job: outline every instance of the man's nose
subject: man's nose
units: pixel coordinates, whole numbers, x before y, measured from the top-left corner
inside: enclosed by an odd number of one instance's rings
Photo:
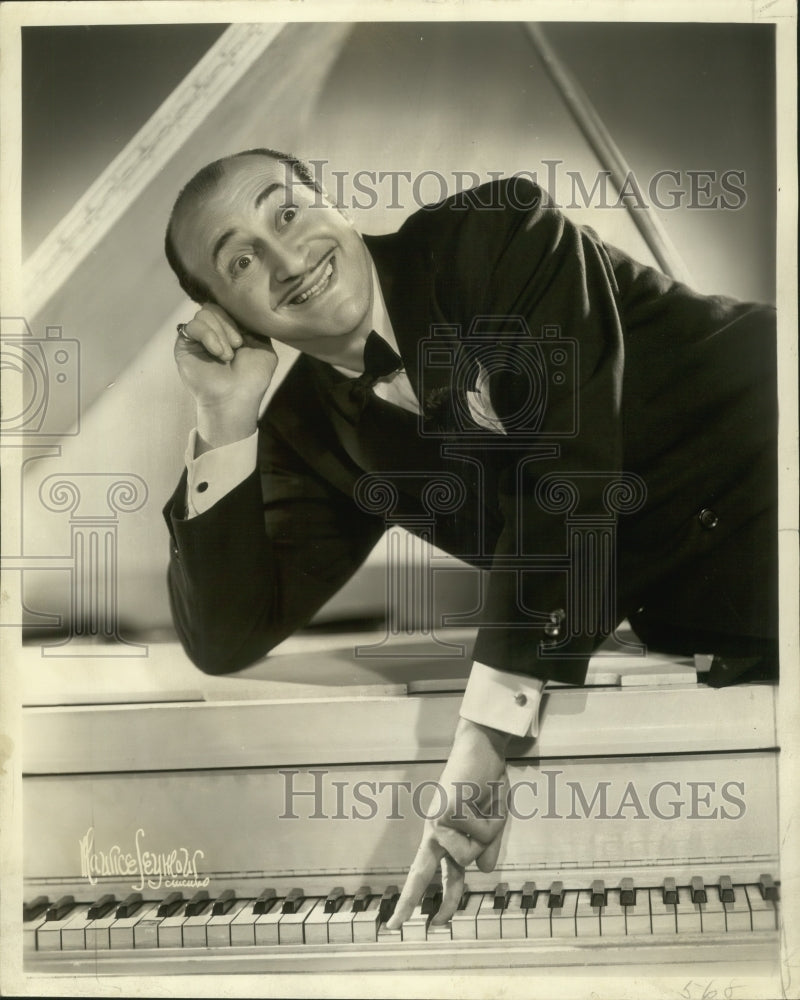
[[[282,283],[293,280],[307,271],[309,266],[309,250],[303,240],[294,240],[277,240],[271,241],[267,249],[267,253],[271,266],[272,275],[276,281]]]

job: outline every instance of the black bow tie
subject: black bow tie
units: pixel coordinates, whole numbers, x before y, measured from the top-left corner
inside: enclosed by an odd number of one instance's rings
[[[337,407],[344,416],[354,424],[358,421],[367,403],[372,388],[378,380],[403,368],[404,364],[399,354],[373,330],[368,336],[364,350],[364,373],[357,378],[341,381],[334,388],[334,397]]]

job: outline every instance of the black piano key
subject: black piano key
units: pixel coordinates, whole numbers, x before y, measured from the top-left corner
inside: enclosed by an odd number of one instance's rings
[[[254,904],[253,913],[260,915],[267,913],[273,906],[277,897],[276,889],[272,888],[265,888],[259,895]]]
[[[691,878],[690,889],[690,893],[692,904],[707,903],[707,894],[704,885],[703,877],[695,876]]]
[[[534,908],[536,900],[536,889],[535,882],[529,881],[523,884],[522,890],[521,909],[527,909]]]
[[[556,881],[551,884],[549,892],[548,905],[551,909],[563,907],[564,904],[565,892],[562,881]]]
[[[604,881],[599,879],[593,881],[591,887],[591,907],[603,907],[607,905],[607,894]]]
[[[202,914],[211,901],[207,890],[198,890],[186,904],[185,915],[189,917]]]
[[[214,902],[212,908],[212,915],[223,915],[229,911],[236,901],[236,895],[233,889],[228,889],[223,891],[220,895]]]
[[[182,892],[177,891],[173,891],[166,897],[158,907],[157,914],[158,918],[168,917],[174,915],[181,906],[184,900]]]
[[[327,896],[324,905],[324,913],[335,913],[341,906],[344,901],[345,896],[343,887],[339,886],[332,889]]]
[[[671,877],[664,878],[662,893],[663,903],[666,905],[677,905],[679,900],[678,890],[675,879]]]
[[[127,896],[125,900],[117,907],[116,913],[116,917],[120,919],[124,919],[133,915],[142,905],[143,899],[141,892],[133,892]]]
[[[509,896],[510,894],[508,882],[501,882],[495,888],[494,893],[493,910],[504,910],[507,908]]]
[[[371,889],[369,885],[362,885],[357,891],[353,900],[352,912],[355,913],[361,912],[367,908],[371,895]]]
[[[442,898],[442,886],[440,882],[434,880],[424,891],[421,901],[421,913],[424,915],[433,915],[438,911]]]
[[[90,907],[87,915],[89,920],[101,918],[111,911],[116,903],[116,898],[114,894],[105,894],[94,903]]]
[[[771,875],[766,873],[760,875],[758,883],[762,898],[765,900],[779,901],[779,890]]]
[[[46,910],[46,921],[60,920],[76,906],[74,896],[70,895],[64,895]]]
[[[636,903],[636,890],[632,878],[626,877],[621,880],[620,889],[620,904],[623,906],[634,906]]]
[[[468,885],[465,882],[463,889],[461,897],[459,901],[457,909],[462,911],[466,906],[469,898],[470,892]]]
[[[727,876],[720,876],[718,888],[720,901],[724,903],[732,903],[736,901],[736,897],[731,878]]]
[[[284,900],[282,906],[282,912],[285,914],[295,914],[304,901],[305,896],[303,888],[296,887],[292,889]]]
[[[49,908],[50,904],[49,897],[45,895],[40,895],[34,899],[31,903],[23,903],[23,921],[25,922],[33,920],[40,916]]]
[[[382,924],[389,920],[393,913],[400,894],[397,885],[390,885],[383,892],[379,905],[379,920]]]

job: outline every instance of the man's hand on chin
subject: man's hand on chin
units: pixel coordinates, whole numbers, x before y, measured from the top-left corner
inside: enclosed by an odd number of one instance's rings
[[[442,791],[434,796],[429,817],[425,823],[422,840],[392,917],[387,923],[388,929],[398,929],[409,916],[441,866],[443,893],[440,908],[432,920],[433,924],[446,923],[456,910],[463,892],[465,868],[474,861],[482,871],[492,871],[497,862],[505,820],[506,779],[505,752],[511,736],[500,731],[479,725],[462,718],[458,724],[450,756],[439,781]]]

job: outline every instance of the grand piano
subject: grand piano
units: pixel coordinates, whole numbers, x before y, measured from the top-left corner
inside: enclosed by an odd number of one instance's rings
[[[277,145],[325,154],[351,172],[372,153],[382,124],[350,134],[335,114],[364,88],[351,67],[370,75],[370,95],[424,72],[431,85],[469,94],[458,106],[473,117],[485,95],[493,137],[507,131],[509,172],[556,154],[576,169],[623,178],[627,163],[548,38],[570,45],[568,26],[491,25],[492,45],[477,26],[426,26],[424,50],[412,25],[234,25],[26,263],[31,327],[37,333],[55,316],[83,351],[81,427],[25,439],[27,467],[14,487],[25,502],[27,535],[5,567],[22,571],[27,607],[63,612],[61,633],[41,614],[17,658],[23,706],[23,951],[30,980],[188,974],[501,970],[663,975],[708,973],[744,985],[778,974],[782,917],[780,854],[777,688],[756,682],[716,691],[703,683],[706,661],[639,655],[632,636],[593,659],[586,687],[548,686],[537,741],[515,741],[509,755],[510,814],[496,871],[470,870],[459,910],[445,927],[431,922],[441,887],[434,883],[402,931],[386,930],[447,754],[467,673],[472,635],[395,620],[371,633],[322,627],[287,640],[268,658],[233,677],[208,677],[193,668],[164,626],[163,533],[157,508],[170,491],[190,417],[164,372],[175,323],[187,310],[151,248],[152,218],[164,216],[177,187],[212,150],[262,145],[264,126],[250,111],[265,93],[276,94],[270,126]],[[129,501],[91,517],[74,507],[69,526],[73,549],[63,556],[64,508],[35,506],[66,469],[81,478],[121,466],[107,444],[107,426],[127,426],[132,406],[142,416],[138,440],[174,440],[174,448],[126,454]],[[653,212],[594,213],[584,207],[573,213],[637,256],[679,276],[686,266]],[[477,127],[452,127],[452,107],[421,102],[413,167],[428,167],[434,137],[452,131],[455,147],[435,153],[445,169],[495,166],[475,144]],[[341,601],[347,616],[364,612],[366,594],[383,593],[385,566],[379,559]],[[494,96],[470,89],[477,57],[493,62],[482,78],[515,90],[501,117]],[[702,290],[717,291],[720,280],[742,289],[739,252],[696,282]],[[138,287],[118,265],[119,247],[148,247]],[[99,531],[112,561],[76,564]],[[59,606],[64,570],[72,573],[71,607]],[[400,146],[377,151],[395,165],[410,150],[393,136]],[[145,385],[139,373],[145,363],[156,373]],[[748,139],[741,147],[756,156],[762,146]],[[398,216],[387,213],[378,222],[394,228]],[[141,330],[158,331],[142,350]]]

